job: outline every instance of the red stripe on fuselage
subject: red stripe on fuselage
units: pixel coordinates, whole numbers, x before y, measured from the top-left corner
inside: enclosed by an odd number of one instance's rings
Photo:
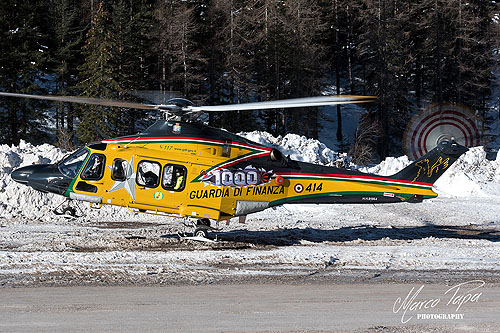
[[[331,174],[309,173],[296,173],[280,172],[275,174],[285,176],[287,175],[292,176],[311,176],[316,177],[335,178],[333,177],[340,178],[344,178],[349,179],[356,178],[370,180],[384,181],[398,183],[403,183],[427,186],[432,186],[432,183],[413,182],[406,180],[395,179],[387,178],[372,176],[359,175],[339,174]]]
[[[210,139],[193,137],[180,137],[177,136],[173,137],[140,137],[126,138],[106,139],[101,142],[108,143],[112,143],[117,141],[122,142],[128,141],[151,140],[176,140],[197,141],[212,142],[224,144],[226,141],[214,139]],[[231,141],[230,143],[233,145],[238,145],[251,148],[256,149],[267,151],[273,150],[270,148],[258,146],[237,142]]]

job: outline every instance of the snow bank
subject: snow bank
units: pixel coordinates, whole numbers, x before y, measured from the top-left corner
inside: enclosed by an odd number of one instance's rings
[[[293,159],[298,161],[326,165],[331,165],[337,161],[342,161],[348,156],[345,154],[340,154],[332,150],[319,141],[294,134],[288,134],[283,137],[281,136],[275,137],[266,132],[254,131],[255,132],[243,133],[237,134],[248,139],[266,146],[279,149],[285,156],[289,156]]]
[[[499,197],[500,191],[500,153],[495,161],[486,160],[486,153],[482,147],[473,147],[448,169],[441,178],[435,183],[434,188],[438,195],[456,197]],[[296,160],[325,165],[336,165],[339,161],[345,165],[349,165],[349,160],[348,156],[333,151],[319,141],[294,134],[288,134],[283,137],[275,137],[265,132],[254,131],[249,133],[239,133],[248,139],[280,150],[285,154]],[[398,157],[389,157],[377,165],[370,167],[361,167],[350,164],[351,167],[361,171],[386,176],[393,175],[412,163],[406,155]]]
[[[389,176],[394,174],[405,168],[407,166],[412,163],[407,156],[402,156],[398,157],[389,157],[387,158],[379,164],[372,167],[360,167],[359,170],[365,172],[372,173],[384,176]]]
[[[56,162],[64,156],[64,152],[53,146],[46,144],[36,146],[22,141],[19,146],[0,145],[0,218],[13,219],[20,217],[45,221],[55,218],[49,211],[56,205],[63,201],[62,197],[47,194],[36,191],[29,187],[14,182],[10,176],[12,170],[19,167],[32,164]],[[441,195],[459,197],[498,197],[500,192],[500,153],[496,161],[488,161],[482,147],[474,147],[461,157],[435,184],[435,190]],[[320,142],[316,140],[293,134],[289,134],[283,137],[275,137],[265,132],[240,133],[243,137],[270,147],[274,147],[296,160],[324,165],[335,165],[340,161],[347,164],[348,158],[345,154],[340,154],[330,149]],[[358,168],[363,171],[383,175],[392,175],[411,163],[406,156],[396,158],[390,157],[374,167]],[[83,206],[89,218],[117,218],[124,217],[131,218],[129,210],[106,206],[99,210],[91,210]],[[149,220],[153,217],[148,215]]]
[[[482,147],[474,147],[461,157],[443,176],[438,179],[434,185],[437,192],[443,195],[449,196],[464,197],[478,196],[479,197],[500,197],[500,152],[495,161],[490,161],[486,159],[486,153]]]
[[[51,194],[47,194],[34,190],[30,187],[15,183],[10,177],[10,173],[15,169],[19,167],[35,164],[40,164],[53,163],[59,160],[64,156],[64,152],[52,145],[46,144],[35,146],[22,140],[18,146],[0,145],[0,217],[7,217],[28,216],[32,218],[42,218],[49,213],[49,206],[52,206],[55,196]]]
[[[18,146],[0,145],[0,219],[7,219],[12,222],[19,223],[27,223],[25,220],[52,221],[57,218],[64,219],[64,217],[58,217],[51,212],[54,208],[66,200],[61,196],[37,191],[25,185],[19,184],[12,180],[10,173],[15,169],[24,166],[35,164],[41,164],[54,163],[60,160],[65,156],[66,152],[54,146],[48,144],[38,145],[33,145],[22,140]],[[83,210],[87,219],[107,218],[112,215],[116,220],[131,215],[127,209],[123,209],[119,207],[105,206],[100,210],[91,209],[87,204],[81,204],[79,209]]]

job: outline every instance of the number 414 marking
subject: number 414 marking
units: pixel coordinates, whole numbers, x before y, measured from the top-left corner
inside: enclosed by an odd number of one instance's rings
[[[322,189],[322,183],[310,183],[305,189],[305,191],[310,192],[314,192],[323,190]]]

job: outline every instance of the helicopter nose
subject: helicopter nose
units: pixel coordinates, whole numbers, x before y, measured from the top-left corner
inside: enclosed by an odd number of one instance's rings
[[[22,167],[15,170],[11,173],[11,178],[15,181],[19,183],[26,184],[28,183],[29,178],[33,173],[37,167],[38,166],[25,166],[27,167]]]
[[[38,191],[55,193],[63,195],[67,190],[71,183],[72,179],[63,175],[58,169],[57,165],[51,164],[39,164],[37,165],[25,166],[12,171],[11,176],[12,179],[17,182],[31,187]]]

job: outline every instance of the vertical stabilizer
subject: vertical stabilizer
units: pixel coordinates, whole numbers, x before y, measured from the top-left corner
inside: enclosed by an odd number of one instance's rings
[[[469,149],[453,141],[444,141],[440,143],[432,150],[398,173],[392,176],[391,178],[409,181],[411,182],[420,183],[433,184],[457,159]]]

